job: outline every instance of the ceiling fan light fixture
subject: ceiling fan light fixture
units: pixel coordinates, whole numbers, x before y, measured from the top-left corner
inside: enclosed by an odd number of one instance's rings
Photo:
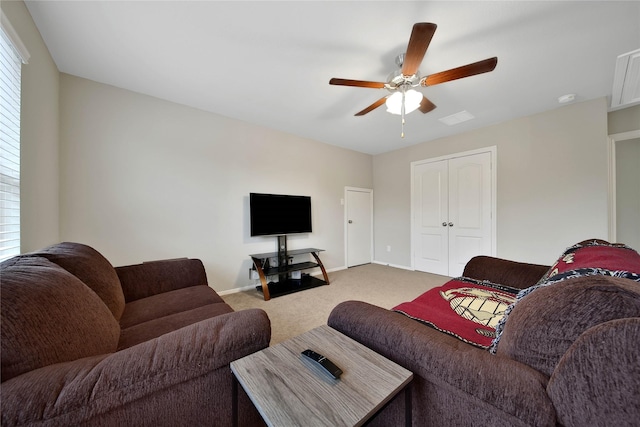
[[[418,109],[423,98],[422,93],[412,89],[405,92],[405,109],[404,113],[407,114]],[[387,108],[387,112],[396,115],[402,115],[402,92],[395,92],[387,98],[386,103]]]

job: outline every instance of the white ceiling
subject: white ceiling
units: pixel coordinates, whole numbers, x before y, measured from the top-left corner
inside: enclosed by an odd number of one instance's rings
[[[473,1],[469,2],[399,1],[192,1],[27,1],[25,2],[59,70],[66,73],[161,98],[310,139],[371,154],[376,154],[559,107],[558,96],[574,92],[577,102],[611,95],[616,56],[640,48],[640,1],[585,1]],[[386,112],[384,106],[360,118],[353,115],[386,94],[385,90],[328,85],[331,77],[385,82],[388,74],[395,70],[394,58],[405,50],[413,23],[430,21],[439,25],[419,70],[423,76],[494,56],[499,57],[495,71],[420,90],[439,108],[424,115],[418,111],[407,116],[404,139],[400,138],[400,118]],[[464,110],[470,112],[476,119],[453,126],[443,125],[438,119]]]

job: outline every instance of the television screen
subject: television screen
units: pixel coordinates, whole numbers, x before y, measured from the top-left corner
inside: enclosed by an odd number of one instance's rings
[[[251,236],[276,235],[282,235],[296,233],[307,233],[312,231],[311,210],[311,199],[307,196],[298,196],[254,193],[250,193],[250,220]]]

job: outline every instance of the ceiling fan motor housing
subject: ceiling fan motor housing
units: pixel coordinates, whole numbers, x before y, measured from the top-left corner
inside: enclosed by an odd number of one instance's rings
[[[386,88],[392,91],[400,88],[404,85],[406,89],[413,87],[419,86],[421,78],[419,72],[411,76],[406,76],[401,72],[402,66],[402,61],[405,54],[400,54],[396,59],[396,64],[398,64],[399,68],[391,73],[389,75],[387,79],[388,83],[386,84]]]

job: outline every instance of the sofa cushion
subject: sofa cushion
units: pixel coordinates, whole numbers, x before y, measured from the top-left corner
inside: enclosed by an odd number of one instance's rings
[[[35,255],[44,257],[63,268],[81,280],[99,296],[112,313],[116,320],[120,319],[124,310],[125,302],[124,296],[117,273],[109,261],[97,251],[89,246],[82,244],[69,242],[65,242],[50,246],[39,251]]]
[[[201,259],[178,258],[145,262],[139,264],[116,267],[116,272],[119,277],[126,303],[151,296],[168,292],[178,289],[204,285],[208,285],[205,269]]]
[[[97,295],[76,277],[59,266],[43,258],[32,256],[22,257],[18,256],[3,262],[0,266],[1,306],[1,373],[3,382],[26,372],[48,365],[116,351],[120,331],[119,325],[107,307]]]
[[[205,305],[219,303],[225,303],[210,286],[203,285],[184,288],[167,292],[137,300],[127,303],[123,314],[120,320],[120,325],[123,330],[132,326],[162,317],[194,309]]]
[[[601,275],[593,275],[566,280],[557,285],[541,287],[529,294],[514,306],[504,326],[496,353],[524,363],[550,376],[561,358],[576,339],[584,332],[594,326],[611,320],[632,317],[640,317],[640,283],[627,279]]]
[[[161,336],[179,329],[199,322],[203,320],[234,312],[234,311],[228,304],[222,303],[215,303],[158,318],[126,328],[121,330],[120,340],[118,344],[118,351]]]

